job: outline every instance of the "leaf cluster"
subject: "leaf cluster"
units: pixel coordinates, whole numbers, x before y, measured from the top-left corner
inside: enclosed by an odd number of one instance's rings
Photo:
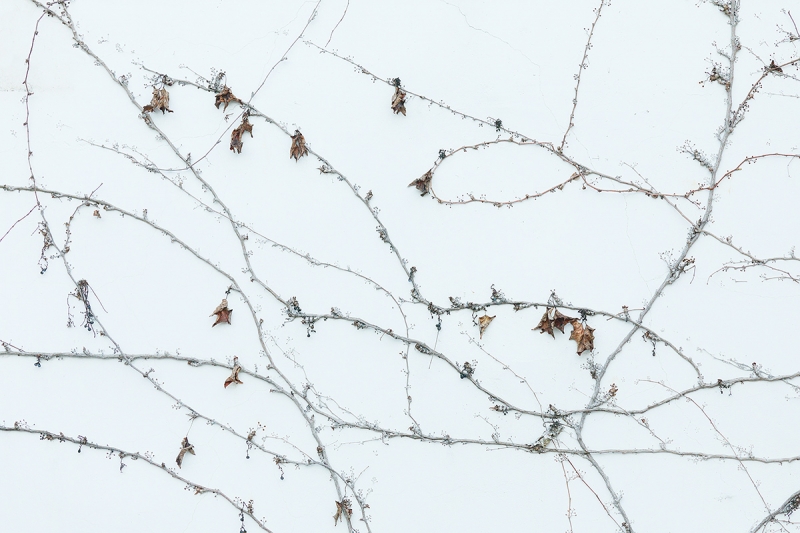
[[[594,333],[595,329],[590,327],[582,319],[567,316],[563,314],[554,307],[548,307],[545,312],[538,325],[533,329],[538,330],[542,333],[548,333],[555,339],[553,328],[557,329],[563,333],[566,325],[572,325],[572,330],[569,340],[575,340],[577,344],[577,352],[580,356],[586,350],[593,351]]]

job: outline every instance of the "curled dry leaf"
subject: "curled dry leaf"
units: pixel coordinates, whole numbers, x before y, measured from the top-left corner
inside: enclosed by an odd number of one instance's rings
[[[224,323],[231,324],[231,319],[232,309],[227,307],[228,304],[227,299],[223,299],[221,302],[210,316],[217,316],[216,320],[212,327],[216,326],[217,324]]]
[[[239,378],[239,374],[241,370],[241,366],[238,363],[238,357],[234,357],[234,365],[230,376],[225,380],[224,384],[224,388],[226,388],[233,383],[238,384],[244,384]]]
[[[305,144],[305,140],[303,135],[301,134],[299,130],[295,130],[295,134],[291,136],[292,140],[292,144],[290,150],[290,158],[295,158],[296,161],[298,161],[300,157],[304,156],[308,154],[308,149]]]
[[[348,518],[352,515],[352,504],[348,498],[344,498],[341,502],[337,501],[335,502],[336,508],[336,513],[333,517],[335,521],[335,526],[338,525],[338,522],[341,518],[344,522],[344,515],[346,514]]]
[[[538,325],[533,330],[540,330],[540,333],[548,333],[555,338],[553,327],[557,328],[563,333],[566,325],[576,320],[575,318],[569,317],[563,314],[556,309],[548,307]]]
[[[406,98],[406,93],[398,86],[397,86],[391,102],[391,107],[394,113],[397,114],[401,113],[406,117],[406,110],[405,106]]]
[[[151,112],[157,109],[161,110],[163,115],[166,112],[174,112],[169,107],[169,94],[167,90],[163,88],[159,89],[155,88],[153,90],[153,96],[150,104],[143,107],[143,112]]]
[[[193,455],[196,455],[194,449],[194,445],[190,444],[187,437],[183,437],[181,444],[181,449],[176,459],[176,462],[180,469],[182,466],[183,458],[187,452]]]
[[[409,187],[413,186],[417,188],[421,192],[420,196],[424,196],[430,192],[431,188],[432,179],[433,175],[431,170],[429,170],[421,177],[413,181],[408,185]]]
[[[243,146],[242,135],[243,137],[244,132],[249,132],[252,139],[253,135],[252,131],[253,127],[249,122],[247,112],[243,116],[242,123],[232,131],[231,138],[230,149],[236,153],[241,153]]]
[[[548,436],[541,436],[532,447],[534,451],[541,453],[552,443],[552,438]]]
[[[575,340],[577,343],[577,352],[580,356],[584,350],[593,350],[594,332],[595,330],[587,325],[582,323],[577,319],[573,319],[572,323],[573,329],[569,340]]]
[[[774,59],[772,59],[770,64],[767,68],[766,70],[768,71],[782,73],[783,71],[781,67],[775,63]]]
[[[480,317],[479,318],[480,337],[481,339],[485,331],[496,316],[491,316],[485,315]]]
[[[223,111],[225,111],[231,102],[242,103],[241,100],[234,96],[230,88],[226,86],[224,86],[220,93],[216,94],[215,102],[215,106],[218,110],[219,106],[224,103]]]

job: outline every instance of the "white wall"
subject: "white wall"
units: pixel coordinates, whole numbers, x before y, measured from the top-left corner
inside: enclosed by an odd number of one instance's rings
[[[535,531],[796,531],[790,500],[800,487],[796,428],[800,384],[796,354],[800,164],[798,155],[800,11],[784,1],[649,2],[620,0],[574,2],[284,1],[109,2],[82,0],[46,8],[28,0],[0,4],[0,162],[0,342],[0,513],[7,531],[234,531],[243,524],[248,531]],[[241,155],[227,149],[245,105],[216,109],[209,83],[220,70],[236,96],[252,107]],[[551,306],[594,329],[593,349],[577,354],[571,325],[551,336],[532,329]],[[171,113],[141,113],[156,85],[169,91]],[[287,156],[297,128],[312,152],[296,161]],[[396,76],[406,94],[406,117],[390,109]],[[226,296],[232,323],[216,325],[209,315]],[[335,526],[332,518],[344,497],[352,503],[353,516]],[[407,186],[433,168],[432,195]],[[179,469],[175,461],[185,436],[194,447]],[[224,388],[238,356],[241,383]],[[480,338],[477,319],[496,316]],[[86,329],[86,300],[94,318]]]

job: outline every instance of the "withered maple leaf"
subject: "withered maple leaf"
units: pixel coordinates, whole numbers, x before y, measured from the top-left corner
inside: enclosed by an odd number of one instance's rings
[[[334,516],[333,517],[335,522],[335,526],[338,525],[338,520],[341,518],[342,514],[342,507],[340,503],[341,502],[336,501],[335,503],[336,507],[336,512]]]
[[[249,132],[252,139],[253,135],[252,131],[253,127],[249,122],[247,113],[243,115],[242,123],[232,131],[231,138],[230,149],[236,153],[241,153],[243,146],[242,135],[243,137],[244,132]]]
[[[183,458],[187,452],[193,455],[197,455],[194,450],[194,445],[190,444],[187,437],[183,437],[181,444],[181,449],[176,459],[176,462],[180,469],[182,466]]]
[[[432,170],[429,170],[421,177],[413,181],[408,185],[409,187],[413,186],[417,188],[421,192],[420,196],[424,196],[430,192],[432,180]]]
[[[228,304],[227,299],[223,299],[221,302],[210,316],[217,316],[216,320],[212,327],[224,322],[225,323],[231,324],[231,318],[232,310],[227,307]]]
[[[540,333],[548,333],[553,337],[555,337],[553,330],[553,327],[557,328],[563,333],[566,325],[571,323],[577,319],[564,315],[555,308],[548,307],[538,325],[533,330],[540,330]]]
[[[584,350],[593,350],[594,332],[595,330],[577,319],[573,319],[571,323],[573,328],[570,338],[570,340],[575,340],[577,343],[577,352],[580,356]]]
[[[405,106],[406,98],[406,93],[397,86],[391,102],[391,107],[394,113],[397,114],[401,113],[406,117],[406,110]]]
[[[234,95],[229,87],[224,86],[221,92],[216,94],[215,103],[215,107],[218,109],[220,105],[224,103],[223,111],[225,111],[231,102],[242,103],[242,101],[236,97]]]
[[[161,110],[163,115],[166,112],[174,112],[169,107],[169,94],[167,90],[163,88],[160,89],[154,88],[151,103],[143,107],[143,112],[151,112],[157,109]]]
[[[486,315],[479,317],[480,338],[481,338],[485,331],[496,316],[491,316]]]
[[[239,374],[241,370],[241,366],[238,363],[238,357],[234,357],[234,365],[230,376],[225,380],[224,384],[224,388],[226,388],[233,383],[238,384],[244,384],[239,378]]]
[[[338,522],[341,518],[344,523],[344,514],[346,513],[348,517],[352,516],[352,509],[351,504],[348,498],[343,498],[342,502],[336,501],[336,514],[333,516],[335,521],[335,526],[338,525]]]
[[[298,161],[300,157],[304,156],[308,154],[308,149],[306,146],[304,137],[299,130],[295,130],[295,134],[291,136],[292,140],[290,151],[290,158],[295,158],[296,161]]]

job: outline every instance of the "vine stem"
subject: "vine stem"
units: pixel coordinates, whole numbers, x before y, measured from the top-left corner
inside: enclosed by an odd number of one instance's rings
[[[576,75],[575,76],[576,81],[572,103],[573,104],[570,115],[568,125],[564,133],[560,144],[557,149],[559,152],[563,152],[568,134],[574,125],[574,119],[578,101],[578,95],[583,72],[588,66],[588,53],[592,46],[591,42],[594,34],[595,28],[600,18],[606,0],[601,0],[599,7],[595,11],[596,16],[591,25],[581,61]]]

